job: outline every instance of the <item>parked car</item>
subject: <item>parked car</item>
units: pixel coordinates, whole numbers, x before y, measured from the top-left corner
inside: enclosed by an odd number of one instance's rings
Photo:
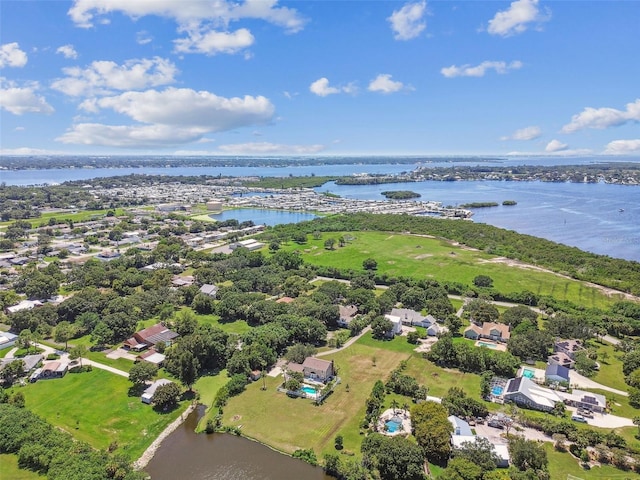
[[[582,423],[587,423],[587,421],[585,417],[581,415],[574,415],[570,418],[574,421]]]

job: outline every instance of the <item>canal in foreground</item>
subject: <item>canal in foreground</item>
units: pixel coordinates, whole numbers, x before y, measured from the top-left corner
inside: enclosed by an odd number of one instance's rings
[[[282,454],[256,442],[229,434],[198,434],[194,432],[203,409],[198,409],[190,414],[183,424],[164,440],[145,470],[153,480],[174,480],[178,479],[205,480],[329,480],[333,477],[326,476],[322,469]]]

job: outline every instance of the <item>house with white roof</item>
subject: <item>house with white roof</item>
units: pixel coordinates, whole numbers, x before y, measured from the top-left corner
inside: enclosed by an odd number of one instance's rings
[[[520,406],[543,411],[552,411],[557,402],[562,402],[563,398],[556,391],[540,386],[532,380],[526,377],[518,377],[508,380],[503,397],[505,401],[510,401]]]
[[[152,403],[152,398],[156,391],[160,386],[172,383],[171,380],[165,379],[159,379],[154,382],[145,390],[141,396],[141,400],[143,403],[150,404]]]
[[[389,314],[386,314],[385,317],[388,320],[392,323],[392,328],[390,332],[389,331],[388,336],[393,337],[396,335],[400,335],[402,332],[402,321],[401,317]]]
[[[501,443],[497,443],[486,437],[475,435],[472,430],[469,424],[465,421],[456,416],[452,415],[447,418],[453,427],[453,431],[451,435],[451,442],[453,449],[460,448],[466,443],[474,443],[478,441],[478,439],[486,439],[493,447],[494,452],[498,458],[498,462],[497,466],[501,468],[507,468],[510,462],[510,458],[507,445]]]

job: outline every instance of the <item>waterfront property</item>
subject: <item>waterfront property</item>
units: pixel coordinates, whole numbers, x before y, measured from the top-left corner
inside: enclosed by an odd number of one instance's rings
[[[171,383],[171,381],[167,379],[159,379],[155,381],[150,385],[146,388],[141,396],[141,401],[147,404],[151,404],[154,395],[156,391],[160,386],[165,385]]]

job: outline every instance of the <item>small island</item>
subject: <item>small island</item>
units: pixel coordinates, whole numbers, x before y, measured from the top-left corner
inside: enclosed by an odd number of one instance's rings
[[[502,202],[503,207],[504,206],[513,206],[517,205],[517,202],[514,200],[506,200]]]
[[[421,194],[411,191],[403,190],[398,191],[384,191],[380,193],[388,199],[399,200],[403,200],[415,198],[420,198]]]
[[[499,205],[497,202],[472,202],[474,203],[469,203],[461,205],[460,207],[463,208],[478,208],[495,207]]]

